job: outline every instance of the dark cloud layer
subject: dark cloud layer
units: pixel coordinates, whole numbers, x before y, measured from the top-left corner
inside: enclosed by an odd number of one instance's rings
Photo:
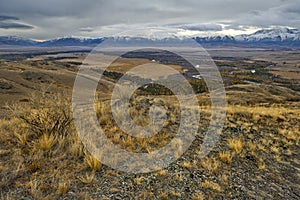
[[[184,24],[180,26],[176,26],[179,28],[186,29],[184,30],[199,31],[222,31],[222,26],[218,24]]]
[[[183,1],[175,0],[153,0],[149,1],[133,0],[91,0],[87,1],[77,0],[45,0],[41,1],[31,0],[16,0],[4,1],[0,1],[0,12],[4,16],[0,16],[0,35],[8,35],[10,34],[17,35],[39,39],[44,39],[69,35],[99,36],[125,30],[131,27],[137,27],[141,28],[145,25],[152,24],[162,27],[171,27],[173,32],[175,28],[193,31],[222,31],[222,25],[226,25],[225,29],[245,30],[250,27],[259,27],[266,28],[272,26],[287,26],[299,28],[300,10],[300,0],[254,0],[250,1],[236,0],[187,0]],[[177,24],[178,26],[170,26],[170,24]],[[18,31],[12,30],[19,27]]]
[[[17,17],[13,16],[9,16],[1,15],[0,18],[0,29],[33,29],[34,27],[29,25],[17,22],[14,21],[21,20]]]
[[[11,20],[19,20],[19,18],[17,17],[12,16],[8,16],[0,15],[0,21]]]
[[[11,22],[11,23],[4,22],[0,22],[0,28],[5,29],[31,29],[35,28],[29,25],[16,23]]]
[[[252,26],[256,26],[262,28],[270,26],[287,26],[296,28],[300,28],[300,1],[296,0],[297,1],[290,1],[285,4],[280,5],[276,7],[272,7],[268,9],[264,10],[253,10],[243,15],[242,15],[237,19],[233,20],[227,28],[237,29],[243,27]]]

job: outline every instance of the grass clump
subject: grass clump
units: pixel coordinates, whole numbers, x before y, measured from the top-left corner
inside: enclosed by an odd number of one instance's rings
[[[244,145],[243,141],[241,139],[233,138],[228,140],[228,145],[236,154],[240,154],[242,152]]]

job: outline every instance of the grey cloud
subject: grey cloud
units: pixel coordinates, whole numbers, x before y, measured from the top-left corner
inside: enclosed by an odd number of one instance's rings
[[[294,13],[298,15],[300,15],[300,2],[296,3],[292,3],[285,5],[282,6],[277,9],[281,10],[281,12]]]
[[[226,27],[226,29],[239,27],[243,27],[252,26],[264,28],[275,26],[287,26],[296,28],[300,28],[300,2],[292,2],[288,1],[288,3],[275,7],[273,7],[263,11],[255,10],[249,12],[243,15],[242,15],[237,19],[232,21],[230,26]]]
[[[0,1],[0,13],[16,13],[20,16],[77,16],[81,16],[82,11],[87,12],[89,8],[93,7],[93,5],[97,4],[101,4],[102,0],[91,0],[87,1],[75,0],[45,0],[41,1],[31,0],[11,0],[8,2]]]
[[[12,16],[1,15],[0,18],[0,29],[33,29],[34,27],[30,25],[25,24],[17,22],[14,21],[21,20],[18,17]]]
[[[1,28],[4,29],[33,29],[34,27],[29,25],[17,23],[11,22],[0,22],[0,30]]]
[[[11,20],[19,20],[19,18],[18,17],[10,16],[0,15],[0,21]]]
[[[228,27],[242,29],[246,26],[267,27],[271,24],[295,26],[298,24],[299,15],[297,3],[292,6],[288,6],[294,2],[291,0],[281,1],[283,0],[254,0],[250,1],[232,0],[187,0],[183,1],[175,0],[154,0],[150,1],[130,0],[91,0],[87,1],[77,0],[45,0],[41,1],[31,0],[11,0],[7,2],[0,0],[0,13],[9,16],[18,16],[25,23],[36,28],[31,31],[23,31],[19,29],[19,35],[39,39],[44,39],[67,35],[100,36],[113,29],[121,30],[113,26],[119,24],[124,24],[125,29],[130,26],[148,29],[143,25],[152,23],[161,26],[172,24],[178,24],[184,29],[188,30],[203,31],[207,30],[214,31],[220,31],[221,27],[216,25],[228,22]],[[13,30],[1,28],[0,34],[14,34]],[[214,26],[204,26],[200,24],[214,24]],[[15,23],[16,18],[10,18]],[[171,26],[172,31],[175,26]],[[104,27],[113,27],[107,29]],[[300,4],[299,0],[295,0]]]
[[[90,27],[83,27],[78,29],[81,31],[84,32],[91,32],[95,30],[94,28]]]
[[[245,31],[250,28],[252,27],[248,25],[234,24],[234,23],[232,24],[225,24],[225,25],[224,29],[226,30],[230,29],[234,30]]]
[[[222,31],[222,26],[218,24],[186,24],[184,25],[178,26],[178,28],[181,28],[186,30],[199,31]]]

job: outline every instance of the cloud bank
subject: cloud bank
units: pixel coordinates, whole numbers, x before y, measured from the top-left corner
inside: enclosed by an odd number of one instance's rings
[[[7,16],[4,15],[0,16],[0,29],[33,29],[34,27],[30,25],[25,24],[16,22],[14,22],[19,20],[19,18],[17,17],[11,16]]]
[[[260,28],[268,28],[274,26],[282,26],[287,27],[300,28],[300,0],[254,0],[250,1],[230,0],[187,0],[183,1],[167,0],[162,1],[160,0],[144,1],[136,0],[124,0],[120,1],[114,0],[91,0],[87,1],[77,0],[45,0],[41,1],[31,0],[12,0],[8,1],[0,1],[0,31],[0,35],[16,35],[38,39],[46,39],[70,35],[96,37],[123,32],[134,27],[147,30],[150,27],[158,27],[169,34],[179,33],[200,34],[204,32],[233,33],[247,32]]]

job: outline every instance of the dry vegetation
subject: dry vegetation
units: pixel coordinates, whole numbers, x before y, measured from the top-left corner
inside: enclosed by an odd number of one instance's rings
[[[279,86],[259,86],[251,83],[250,85],[236,85],[228,87],[228,102],[226,122],[219,141],[213,150],[203,159],[199,158],[201,144],[210,119],[210,107],[205,94],[199,95],[201,114],[201,121],[196,139],[186,153],[167,168],[152,173],[142,174],[128,174],[109,168],[90,155],[82,144],[76,133],[73,123],[68,90],[63,94],[56,92],[36,92],[24,102],[20,102],[4,107],[9,114],[0,119],[0,199],[195,199],[300,199],[299,173],[300,103],[295,99],[299,98],[299,93]],[[99,123],[105,131],[108,138],[115,144],[128,151],[137,152],[150,152],[165,145],[174,137],[174,133],[178,129],[179,113],[178,102],[168,96],[160,96],[161,101],[149,96],[139,96],[131,102],[131,114],[133,119],[138,124],[144,125],[148,123],[147,113],[150,105],[158,105],[166,109],[168,118],[162,130],[156,136],[145,139],[131,137],[119,129],[112,117],[110,110],[110,102],[106,99],[97,99],[96,106]],[[257,92],[257,97],[253,96],[250,92]]]
[[[300,137],[299,126],[300,109],[298,103],[276,104],[265,104],[246,106],[228,105],[227,122],[219,143],[211,153],[203,159],[196,157],[199,153],[197,146],[201,144],[201,133],[188,151],[176,162],[166,169],[143,175],[132,175],[118,172],[103,165],[86,151],[76,134],[71,119],[69,100],[57,95],[43,93],[31,98],[30,102],[20,104],[10,107],[12,114],[10,118],[1,120],[1,138],[0,161],[1,199],[18,199],[25,196],[33,199],[80,198],[84,199],[93,198],[116,198],[117,196],[143,198],[150,197],[162,199],[178,198],[205,199],[209,198],[213,199],[222,197],[231,198],[241,197],[250,198],[261,196],[268,198],[281,198],[285,193],[274,193],[272,188],[284,188],[286,182],[294,192],[290,194],[291,199],[296,198],[299,187],[295,178],[300,176],[297,170]],[[112,122],[104,102],[101,106],[97,103],[99,110],[99,122],[105,129],[108,137],[116,144],[129,151],[140,152],[148,152],[165,145],[172,137],[172,128],[176,129],[176,118],[174,114],[179,111],[169,103],[164,106],[170,111],[168,125],[160,134],[148,139],[134,138],[126,135]],[[140,97],[133,105],[146,106],[145,102],[151,103],[156,102],[150,97]],[[209,121],[209,106],[202,106],[203,125]],[[139,109],[135,115],[144,115],[147,109]],[[121,180],[127,185],[122,186]]]

